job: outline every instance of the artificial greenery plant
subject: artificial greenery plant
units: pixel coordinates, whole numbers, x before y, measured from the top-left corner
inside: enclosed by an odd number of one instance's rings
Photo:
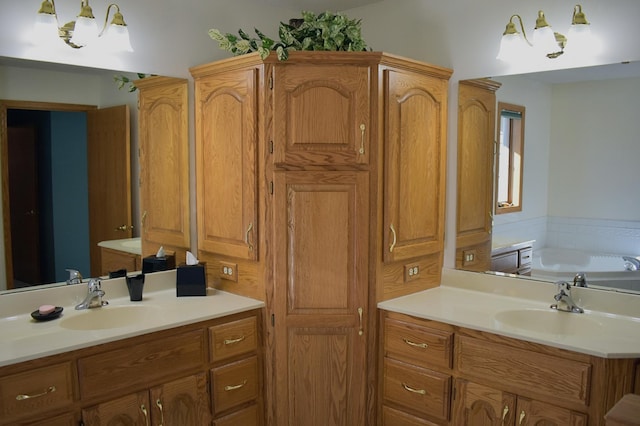
[[[341,13],[324,12],[317,15],[311,12],[302,11],[302,19],[291,19],[288,24],[280,22],[279,29],[279,41],[275,41],[256,28],[254,30],[258,38],[252,37],[240,28],[237,36],[229,33],[224,34],[216,29],[209,29],[209,36],[219,43],[219,47],[236,55],[240,55],[257,51],[264,60],[271,51],[275,51],[279,60],[286,60],[290,51],[300,50],[315,51],[362,51],[367,50],[367,46],[361,35],[361,20],[354,20]]]

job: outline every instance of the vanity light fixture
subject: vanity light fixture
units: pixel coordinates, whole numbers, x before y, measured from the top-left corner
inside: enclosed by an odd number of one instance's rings
[[[35,32],[36,42],[40,44],[49,44],[57,36],[69,46],[76,49],[95,44],[101,43],[104,49],[112,51],[126,51],[133,52],[130,42],[127,26],[120,11],[120,7],[116,4],[110,4],[107,9],[103,26],[100,32],[88,0],[81,0],[81,9],[75,21],[70,21],[60,27],[54,0],[44,0],[41,5],[36,17]],[[115,12],[109,25],[107,25],[111,8],[115,8]]]
[[[521,17],[516,14],[512,15],[503,34],[497,59],[508,61],[513,61],[521,58],[529,52],[552,59],[557,58],[563,54],[568,44],[572,50],[583,51],[585,47],[593,46],[594,42],[591,38],[590,25],[582,11],[582,6],[578,4],[574,7],[571,26],[567,37],[553,30],[547,21],[544,12],[539,10],[531,43],[526,35]],[[514,23],[514,18],[518,19],[522,33],[518,32]]]

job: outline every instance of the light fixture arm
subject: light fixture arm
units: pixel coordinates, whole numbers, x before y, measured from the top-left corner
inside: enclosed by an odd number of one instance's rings
[[[126,26],[126,24],[124,21],[123,16],[120,12],[120,7],[116,4],[109,4],[106,13],[103,26],[98,36],[102,36],[106,29],[108,24],[109,14],[112,7],[116,7],[116,11],[113,17],[112,24]]]
[[[523,23],[522,19],[519,14],[515,14],[510,17],[509,23],[508,23],[504,32],[503,35],[507,35],[516,34],[518,33],[516,26],[513,21],[514,18],[517,18],[520,24],[520,26],[523,36],[524,39],[530,46],[531,44],[526,35],[526,32]]]

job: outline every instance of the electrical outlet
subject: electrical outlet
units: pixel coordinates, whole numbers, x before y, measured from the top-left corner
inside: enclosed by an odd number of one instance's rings
[[[411,281],[418,278],[419,277],[420,269],[418,264],[406,264],[408,265],[404,265],[404,281],[407,282]]]
[[[238,265],[235,263],[220,261],[220,278],[236,282],[238,281]]]
[[[477,254],[476,250],[467,250],[463,251],[463,263],[462,261],[463,266],[467,266],[472,265],[476,262]]]

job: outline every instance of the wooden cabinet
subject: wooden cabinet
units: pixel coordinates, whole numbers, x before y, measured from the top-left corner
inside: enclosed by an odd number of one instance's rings
[[[189,158],[188,141],[188,88],[186,79],[154,76],[135,81],[139,94],[139,134],[140,190],[142,222],[142,257],[155,254],[161,245],[166,251],[175,253],[176,259],[184,259],[186,250],[190,250]]]
[[[239,424],[250,426],[263,424],[264,412],[262,394],[263,383],[259,358],[259,342],[257,317],[248,317],[218,325],[209,328],[209,353],[214,366],[210,371],[211,381],[211,396],[214,425]]]
[[[636,359],[605,359],[487,333],[390,312],[382,311],[381,315],[382,341],[379,388],[381,392],[379,418],[381,425],[449,425],[464,426],[487,425],[568,425],[575,426],[604,425],[604,415],[623,395],[632,391]]]
[[[263,61],[256,53],[190,68],[195,82],[196,116],[196,179],[199,259],[207,262],[209,279],[217,288],[265,300],[271,320],[267,355],[273,370],[268,376],[269,422],[285,425],[366,424],[374,416],[369,391],[375,381],[376,301],[439,285],[443,251],[447,97],[448,79],[452,71],[379,52],[292,52],[287,61],[278,61],[274,54]]]
[[[31,369],[21,372],[0,377],[0,424],[15,424],[24,418],[40,416],[46,418],[48,413],[67,409],[71,410],[77,398],[77,385],[75,376],[74,366],[71,362],[65,361],[57,364]],[[65,424],[66,416],[51,424]]]
[[[0,425],[28,425],[69,426],[81,423],[87,425],[209,425],[213,421],[215,425],[234,425],[261,426],[265,424],[261,311],[256,310],[108,343],[0,368]]]
[[[142,391],[112,400],[89,408],[83,409],[82,414],[84,424],[90,426],[109,425],[113,424],[140,425],[204,425],[210,423],[210,414],[208,400],[207,382],[205,372],[167,383],[153,388],[148,391]]]
[[[520,275],[530,275],[532,266],[532,255],[533,251],[532,247],[533,241],[527,241],[503,246],[495,249],[491,253],[491,271],[503,272]]]
[[[456,242],[456,268],[483,272],[489,270],[490,266],[493,204],[494,149],[496,138],[496,92],[502,84],[486,79],[480,80],[464,80],[459,82],[458,103],[457,185]]]
[[[142,269],[141,258],[142,256],[126,252],[111,249],[105,247],[101,247],[101,274],[106,276],[111,272],[126,268],[127,272],[139,271]]]

